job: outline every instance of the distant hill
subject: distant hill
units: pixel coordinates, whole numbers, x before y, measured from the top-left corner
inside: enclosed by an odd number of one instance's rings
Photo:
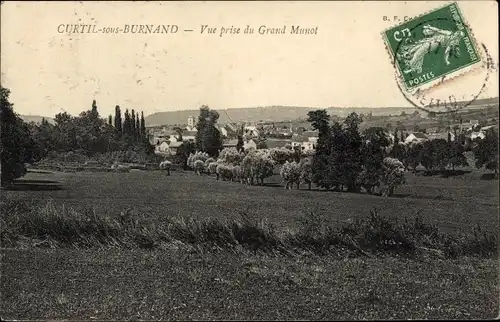
[[[219,123],[236,122],[256,122],[263,121],[278,122],[282,121],[286,122],[307,119],[307,112],[318,109],[319,108],[286,106],[270,106],[266,107],[260,107],[238,108],[221,110],[217,110],[220,115]],[[367,114],[371,112],[373,116],[388,115],[399,115],[403,111],[408,114],[414,111],[415,107],[379,107],[373,108],[351,107],[328,107],[326,109],[329,115],[336,115],[343,118],[353,111],[359,114]],[[145,119],[147,126],[186,124],[189,116],[194,116],[196,119],[199,114],[199,109],[194,110],[187,110],[159,112],[146,116]],[[484,107],[490,105],[498,105],[499,98],[478,99],[465,109],[472,109]],[[50,117],[45,117],[37,115],[19,115],[24,121],[40,123],[42,118],[46,118],[50,123],[54,124],[54,119]]]
[[[19,115],[25,122],[30,123],[30,122],[41,123],[43,118],[45,118],[49,123],[54,124],[54,119],[50,117],[46,117],[37,115]]]
[[[219,123],[236,122],[250,122],[269,121],[274,122],[285,121],[293,121],[307,118],[307,113],[319,108],[285,106],[271,106],[267,107],[240,108],[217,110],[220,114]],[[189,116],[197,117],[199,114],[199,110],[184,110],[178,111],[158,112],[145,117],[146,124],[149,126],[167,125],[182,124],[186,124]],[[331,107],[326,109],[330,115],[345,116],[352,112],[363,113],[365,114],[371,112],[375,115],[399,114],[403,111],[411,113],[415,108],[388,107],[382,108],[347,108]]]

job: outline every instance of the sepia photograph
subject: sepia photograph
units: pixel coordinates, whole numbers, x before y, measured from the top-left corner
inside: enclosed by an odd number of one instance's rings
[[[0,115],[0,318],[5,321],[32,321],[323,320],[478,320],[500,318],[499,203],[499,62],[498,2],[492,0],[460,1],[353,1],[2,1],[0,7],[1,100]]]

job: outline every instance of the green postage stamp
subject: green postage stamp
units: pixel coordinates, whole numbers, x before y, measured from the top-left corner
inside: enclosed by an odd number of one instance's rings
[[[457,3],[452,3],[407,21],[397,26],[389,28],[382,33],[385,42],[399,75],[399,80],[407,92],[429,88],[447,79],[453,78],[477,67],[481,62],[481,55],[470,30],[465,22]]]

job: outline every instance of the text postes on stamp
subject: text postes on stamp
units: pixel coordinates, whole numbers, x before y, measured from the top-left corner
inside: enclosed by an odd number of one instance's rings
[[[399,80],[406,92],[412,92],[429,88],[444,80],[444,78],[452,78],[473,69],[481,63],[481,57],[476,44],[456,2],[444,6],[384,31],[383,36],[399,75]]]

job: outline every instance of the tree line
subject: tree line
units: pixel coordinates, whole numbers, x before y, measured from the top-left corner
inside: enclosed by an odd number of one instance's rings
[[[459,136],[452,141],[449,133],[447,139],[437,139],[425,141],[421,143],[403,144],[404,137],[401,132],[401,138],[394,132],[394,140],[390,139],[386,131],[380,127],[372,127],[360,132],[359,127],[362,122],[362,117],[355,113],[349,114],[342,123],[330,121],[330,117],[324,109],[308,112],[308,120],[314,129],[318,131],[318,140],[312,163],[312,181],[321,188],[359,192],[362,187],[370,191],[382,181],[385,157],[399,159],[407,170],[416,171],[417,166],[422,165],[428,172],[437,171],[443,171],[448,167],[467,166],[468,162],[464,154],[466,149],[463,136]],[[483,167],[495,171],[496,176],[498,169],[498,136],[492,129],[484,139],[478,139],[471,145],[475,158],[475,164],[478,169]]]
[[[154,154],[154,148],[150,145],[146,130],[146,126],[143,113],[126,110],[122,117],[120,106],[115,106],[115,116],[109,115],[107,119],[99,117],[97,102],[93,100],[90,109],[82,112],[77,116],[72,116],[65,112],[55,114],[54,125],[43,119],[40,124],[24,122],[14,111],[13,105],[9,100],[10,92],[7,88],[1,87],[1,177],[2,183],[8,183],[25,173],[24,164],[36,162],[51,155],[63,154],[70,151],[89,156],[97,154],[118,151],[133,151],[146,155]]]

